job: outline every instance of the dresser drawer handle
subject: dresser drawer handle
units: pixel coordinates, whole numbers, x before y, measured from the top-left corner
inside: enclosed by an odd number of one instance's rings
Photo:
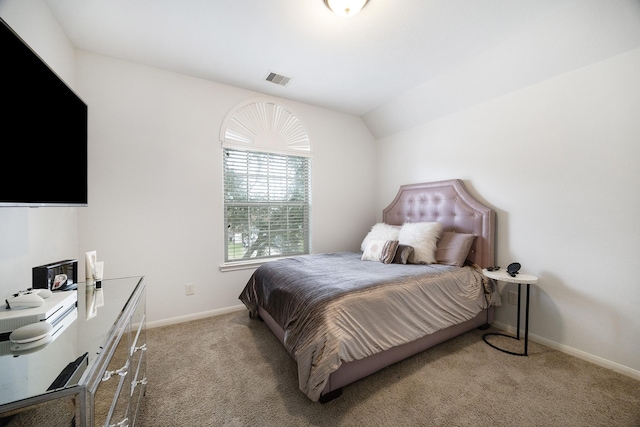
[[[139,346],[134,348],[134,353],[138,351],[139,350],[145,351],[147,350],[147,346],[145,342],[143,345]]]
[[[128,418],[126,418],[121,421],[115,424],[110,424],[109,427],[128,427]]]
[[[122,367],[114,371],[105,371],[104,375],[103,376],[102,381],[106,381],[110,379],[114,374],[116,374],[120,376],[125,376],[127,375],[128,363]]]
[[[142,385],[146,385],[147,383],[147,379],[146,377],[141,380],[137,381],[133,381],[132,383],[132,387],[134,390],[136,386],[141,384]]]

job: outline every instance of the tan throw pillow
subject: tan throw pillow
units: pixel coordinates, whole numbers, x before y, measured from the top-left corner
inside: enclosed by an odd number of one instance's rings
[[[380,255],[384,246],[385,240],[370,240],[367,244],[360,260],[367,261],[380,261]]]
[[[452,232],[444,232],[437,245],[436,258],[438,264],[454,265],[459,267],[463,266],[476,236],[469,234],[458,233]]]
[[[379,261],[388,264],[393,260],[398,246],[398,240],[370,240],[360,260],[367,261]]]

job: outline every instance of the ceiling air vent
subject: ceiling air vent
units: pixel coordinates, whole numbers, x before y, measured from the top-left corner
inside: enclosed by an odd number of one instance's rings
[[[267,81],[280,85],[285,86],[290,82],[291,78],[271,72],[266,76],[266,81]]]

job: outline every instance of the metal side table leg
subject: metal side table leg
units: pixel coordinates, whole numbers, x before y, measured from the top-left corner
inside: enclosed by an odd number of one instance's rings
[[[530,284],[527,284],[526,295],[526,301],[525,322],[525,328],[524,349],[524,355],[527,356],[528,354],[528,336],[529,314],[529,304],[530,288]]]
[[[521,307],[521,290],[522,284],[518,282],[518,295],[516,336],[509,335],[501,333],[488,333],[483,335],[483,339],[487,344],[496,349],[509,354],[520,356],[528,356],[528,335],[529,313],[530,284],[526,284],[527,288],[526,292],[525,311],[525,321],[524,344],[524,352],[520,353],[503,349],[491,343],[487,339],[488,336],[501,336],[514,339],[518,341],[520,340],[520,329]]]
[[[488,333],[483,335],[483,340],[490,346],[496,349],[509,354],[521,356],[528,356],[528,339],[530,295],[530,285],[538,282],[538,277],[528,274],[512,274],[498,268],[490,270],[485,268],[482,272],[484,276],[497,281],[502,281],[519,285],[518,286],[517,323],[515,336],[501,333]],[[527,287],[526,291],[524,337],[524,351],[520,353],[506,350],[499,347],[491,343],[487,339],[488,336],[502,336],[520,341],[521,307],[521,301],[522,287],[525,283]]]

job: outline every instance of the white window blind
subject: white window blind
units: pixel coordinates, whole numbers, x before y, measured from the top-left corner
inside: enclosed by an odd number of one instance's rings
[[[260,259],[303,254],[309,253],[310,183],[310,158],[276,153],[224,148],[224,209],[226,229],[226,262]]]

